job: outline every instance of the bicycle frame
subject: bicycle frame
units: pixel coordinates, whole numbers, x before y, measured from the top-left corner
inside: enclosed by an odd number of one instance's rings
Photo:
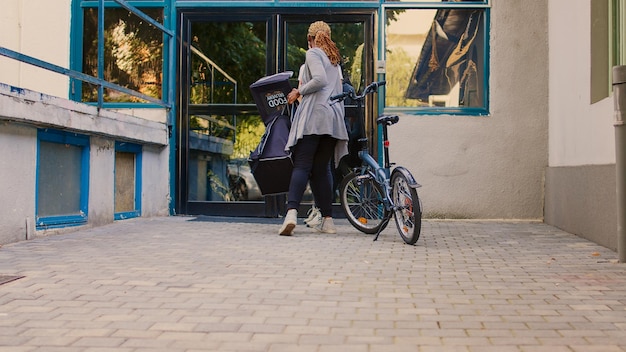
[[[413,244],[418,240],[421,229],[421,221],[422,207],[415,188],[421,187],[406,168],[394,165],[389,159],[388,126],[395,124],[399,121],[399,117],[384,115],[377,117],[375,126],[382,128],[383,144],[383,160],[382,165],[371,155],[365,125],[363,103],[367,94],[377,91],[378,87],[384,85],[384,81],[372,83],[366,87],[362,94],[358,95],[352,91],[332,96],[330,101],[340,101],[348,97],[357,102],[358,116],[361,123],[361,132],[362,138],[358,139],[360,146],[358,153],[361,165],[353,168],[350,176],[342,181],[341,188],[342,205],[352,225],[363,232],[376,231],[375,241],[392,217],[394,217],[399,233],[406,243]],[[360,195],[369,193],[367,184],[372,182],[376,184],[375,188],[377,196],[373,202],[366,196],[361,203]],[[355,203],[357,207],[353,209],[349,204],[353,203],[345,197],[351,197],[346,193],[349,188],[358,189]],[[372,226],[361,226],[367,223],[368,219],[381,220]],[[418,216],[416,218],[414,210],[416,208]],[[378,218],[376,214],[383,215]],[[371,213],[375,217],[369,217]],[[384,210],[384,215],[380,211]]]
[[[382,125],[383,145],[383,166],[381,166],[375,158],[370,154],[367,136],[359,139],[361,147],[358,153],[358,156],[362,162],[361,166],[354,169],[361,169],[359,174],[363,175],[369,171],[378,184],[383,188],[385,198],[383,201],[386,210],[395,210],[393,202],[390,195],[390,179],[392,163],[390,161],[389,155],[388,126],[397,122],[398,120],[397,116],[393,117],[389,116],[381,116],[376,119],[376,125]],[[377,90],[378,86],[377,84],[373,90],[366,90],[359,96],[351,96],[357,103],[358,118],[361,120],[362,136],[366,136],[363,103],[366,95]],[[384,83],[379,84],[384,86]]]
[[[390,197],[389,170],[390,165],[387,145],[384,149],[384,157],[385,165],[381,166],[373,156],[369,153],[368,142],[368,138],[363,138],[359,140],[361,143],[361,150],[359,150],[358,155],[362,162],[361,166],[354,169],[361,169],[359,173],[362,175],[369,171],[378,184],[382,186],[384,192],[385,198],[382,202],[387,210],[392,210],[393,202]],[[387,143],[387,125],[383,123],[383,132],[384,142]]]

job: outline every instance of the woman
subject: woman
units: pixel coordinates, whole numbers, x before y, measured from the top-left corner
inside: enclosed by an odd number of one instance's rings
[[[336,103],[331,105],[330,96],[340,94],[343,90],[339,71],[337,67],[340,61],[339,51],[330,36],[330,27],[325,22],[319,21],[310,25],[307,37],[310,48],[307,52],[302,77],[303,84],[298,88],[292,89],[287,98],[290,104],[302,97],[301,102],[294,116],[286,149],[291,151],[294,164],[288,195],[287,214],[279,231],[280,235],[291,236],[297,223],[297,213],[306,185],[310,181],[313,195],[322,215],[322,222],[313,228],[324,233],[337,233],[332,218],[332,179],[329,167],[331,159],[340,160],[342,156],[347,154],[347,146],[348,136],[344,120],[344,103]]]

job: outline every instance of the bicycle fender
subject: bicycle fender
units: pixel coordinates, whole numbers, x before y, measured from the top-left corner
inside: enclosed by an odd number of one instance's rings
[[[404,175],[407,180],[408,183],[411,188],[418,188],[422,186],[418,183],[417,183],[413,176],[410,172],[409,170],[402,166],[399,166],[395,167],[392,173],[392,178],[394,173],[400,173]]]

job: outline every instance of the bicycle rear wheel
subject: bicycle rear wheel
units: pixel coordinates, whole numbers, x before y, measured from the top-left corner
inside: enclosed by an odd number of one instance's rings
[[[419,197],[415,188],[409,186],[406,176],[400,172],[393,172],[391,179],[391,197],[396,209],[394,212],[394,216],[397,228],[403,240],[408,244],[414,244],[418,241],[421,231],[421,227],[422,209]]]
[[[389,221],[383,221],[390,213],[384,208],[384,194],[381,188],[369,174],[362,175],[352,172],[343,178],[339,188],[341,206],[348,220],[355,228],[364,233],[369,234],[376,234],[379,230],[382,231]]]

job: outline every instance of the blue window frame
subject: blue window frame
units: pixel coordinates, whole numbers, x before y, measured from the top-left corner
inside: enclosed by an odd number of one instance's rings
[[[489,6],[486,2],[468,1],[456,1],[454,2],[424,2],[424,4],[411,3],[386,2],[382,7],[381,15],[379,61],[377,68],[379,74],[383,74],[386,81],[384,99],[380,98],[386,112],[401,112],[411,114],[431,114],[488,115],[488,83],[489,71],[488,42]]]
[[[89,145],[90,141],[88,136],[62,131],[46,129],[38,129],[38,136],[37,151],[35,217],[37,229],[42,229],[81,225],[87,223],[88,217],[89,175]]]
[[[142,154],[142,146],[124,142],[116,142],[115,149],[114,203],[115,211],[114,216],[115,220],[119,220],[138,217],[141,216],[141,198],[142,180],[141,176]]]
[[[143,94],[151,98],[171,103],[173,96],[168,96],[169,72],[174,70],[170,66],[173,57],[170,53],[171,42],[168,35],[163,35],[162,28],[172,28],[171,17],[169,13],[171,0],[125,0],[126,4],[139,11],[161,28],[157,28],[146,20],[119,5],[116,1],[104,0],[104,20],[103,27],[105,44],[103,48],[104,52],[99,55],[99,0],[74,0],[72,6],[72,38],[70,66],[74,70],[115,83],[123,87]],[[141,104],[141,108],[161,108],[162,106],[125,93],[105,88],[99,98],[98,88],[73,79],[69,90],[71,99],[88,103],[95,103],[99,99],[103,99],[102,104],[109,108],[129,108]],[[107,68],[99,71],[99,65]]]

